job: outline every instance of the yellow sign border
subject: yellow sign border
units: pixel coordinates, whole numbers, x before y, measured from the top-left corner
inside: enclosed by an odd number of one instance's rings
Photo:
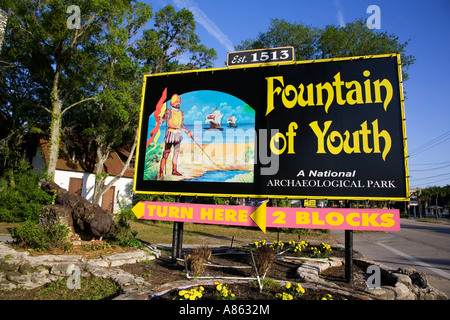
[[[142,90],[142,96],[140,109],[138,143],[136,150],[136,162],[133,183],[133,193],[144,194],[162,195],[185,196],[230,197],[243,198],[276,199],[308,199],[349,200],[362,200],[385,201],[393,200],[396,201],[410,201],[410,194],[408,162],[406,127],[406,123],[404,104],[403,82],[401,62],[400,54],[392,53],[393,54],[369,55],[363,56],[345,57],[287,62],[266,63],[245,65],[206,69],[201,69],[144,75]],[[139,163],[139,151],[141,143],[141,129],[143,118],[143,112],[147,77],[167,76],[188,73],[211,72],[224,70],[239,69],[256,68],[281,65],[287,65],[308,64],[339,61],[347,61],[363,59],[367,59],[388,58],[389,57],[397,57],[400,100],[401,111],[405,169],[406,191],[405,197],[367,197],[309,196],[275,195],[263,195],[241,194],[225,193],[227,194],[218,194],[187,192],[169,192],[147,191],[136,190],[136,179]]]

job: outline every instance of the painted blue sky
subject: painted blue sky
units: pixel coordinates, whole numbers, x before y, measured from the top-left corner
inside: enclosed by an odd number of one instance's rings
[[[181,108],[184,112],[184,124],[194,124],[195,121],[202,121],[204,124],[206,115],[212,112],[216,107],[224,115],[221,123],[226,123],[226,120],[233,115],[238,119],[239,123],[254,123],[255,115],[254,110],[248,107],[245,102],[229,94],[217,91],[205,90],[200,90],[181,95],[182,102],[181,104]]]
[[[300,22],[318,27],[323,27],[330,24],[342,26],[359,18],[367,19],[372,14],[366,12],[369,5],[378,5],[381,11],[381,28],[376,32],[386,32],[397,35],[400,42],[409,41],[406,52],[415,56],[417,60],[409,69],[410,79],[403,85],[407,95],[405,107],[409,157],[410,187],[442,186],[450,183],[450,105],[448,97],[450,86],[450,60],[448,56],[450,51],[450,29],[447,24],[450,19],[450,1],[446,0],[320,0],[243,0],[146,0],[156,11],[169,3],[177,9],[188,8],[193,12],[197,23],[197,32],[202,42],[208,47],[213,47],[219,55],[215,67],[224,67],[227,53],[244,40],[256,37],[259,32],[264,32],[269,28],[271,18],[284,19],[291,22]]]

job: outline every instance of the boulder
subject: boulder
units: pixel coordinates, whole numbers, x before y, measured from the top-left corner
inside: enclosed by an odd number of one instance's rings
[[[55,203],[66,210],[71,213],[72,223],[74,230],[83,240],[90,240],[94,238],[100,238],[106,235],[112,234],[114,231],[114,222],[111,215],[102,209],[99,205],[91,203],[82,197],[76,195],[62,188],[54,182],[45,182],[40,186],[43,190],[55,197]],[[52,213],[56,218],[57,216],[61,218],[65,214],[61,210],[57,209],[58,213]],[[63,221],[66,218],[62,218]]]

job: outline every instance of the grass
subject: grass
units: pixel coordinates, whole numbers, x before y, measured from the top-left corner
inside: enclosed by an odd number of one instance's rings
[[[111,299],[119,294],[119,287],[116,283],[109,279],[105,279],[92,276],[87,277],[82,277],[80,280],[80,289],[69,289],[67,283],[67,279],[63,278],[52,282],[44,287],[32,290],[18,289],[7,291],[0,290],[0,300],[98,300]]]
[[[104,279],[97,277],[92,276],[88,277],[82,277],[80,289],[70,289],[68,288],[66,279],[60,279],[51,283],[45,287],[36,292],[35,299],[38,300],[98,300],[109,299],[117,295],[119,288],[119,286],[110,279]]]

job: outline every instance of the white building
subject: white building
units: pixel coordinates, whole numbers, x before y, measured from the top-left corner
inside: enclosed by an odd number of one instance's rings
[[[81,165],[75,160],[60,150],[60,155],[57,164],[54,181],[61,187],[92,202],[94,192],[95,174],[83,169]],[[133,193],[132,193],[134,169],[134,160],[125,172],[123,176],[118,180],[114,184],[108,191],[103,194],[100,204],[103,209],[109,212],[118,212],[120,208],[119,203],[126,205],[131,205]],[[122,150],[119,152],[112,152],[105,163],[103,170],[109,174],[104,183],[108,183],[114,176],[119,174],[123,167],[129,152]],[[45,164],[48,163],[48,142],[41,138],[36,153],[32,160],[32,165],[36,171],[41,172],[45,171]]]

